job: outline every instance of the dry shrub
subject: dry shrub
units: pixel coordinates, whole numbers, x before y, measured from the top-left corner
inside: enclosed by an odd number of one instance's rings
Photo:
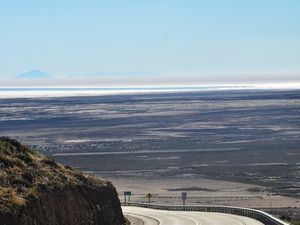
[[[5,189],[0,187],[0,198],[1,200],[4,196],[6,192]]]
[[[28,195],[31,197],[36,198],[38,197],[38,192],[37,187],[32,187],[34,188],[30,188],[28,191]]]
[[[17,195],[17,192],[16,194],[15,190],[11,190],[10,195],[8,199],[8,206],[11,207],[16,206],[20,206],[25,205],[25,199]]]

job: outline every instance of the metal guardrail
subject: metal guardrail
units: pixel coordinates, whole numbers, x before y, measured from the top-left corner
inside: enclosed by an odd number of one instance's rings
[[[261,222],[266,225],[288,225],[290,224],[286,223],[271,215],[262,211],[254,209],[237,207],[225,206],[218,206],[198,205],[200,206],[192,205],[189,206],[171,205],[147,204],[143,203],[127,203],[126,206],[131,206],[148,208],[162,210],[183,211],[192,211],[209,212],[213,212],[224,213],[242,216],[252,218]],[[121,204],[124,205],[124,203]]]

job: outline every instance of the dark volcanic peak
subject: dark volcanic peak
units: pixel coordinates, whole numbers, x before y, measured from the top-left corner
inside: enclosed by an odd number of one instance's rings
[[[31,225],[35,224],[52,225],[60,224],[69,225],[83,225],[87,224],[112,225],[118,225],[125,224],[116,190],[111,183],[105,180],[95,178],[77,171],[67,166],[60,165],[50,158],[34,151],[14,140],[2,136],[0,139],[0,220],[2,225]]]
[[[42,71],[34,70],[32,70],[18,75],[14,78],[19,79],[48,79],[53,78],[52,76],[47,73],[46,73]]]

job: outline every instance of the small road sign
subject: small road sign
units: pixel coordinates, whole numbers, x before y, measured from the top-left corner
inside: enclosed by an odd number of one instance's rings
[[[147,194],[148,201],[149,205],[151,203],[151,199],[153,195],[150,193]]]
[[[130,197],[132,194],[132,192],[130,191],[124,191],[125,201],[125,206],[127,203],[127,195],[128,197],[128,201],[130,204]]]
[[[187,200],[187,192],[182,192],[181,194],[181,198],[183,202],[183,205],[185,205],[185,201]]]
[[[125,190],[124,195],[127,195],[129,196],[133,193],[131,191],[126,191]]]

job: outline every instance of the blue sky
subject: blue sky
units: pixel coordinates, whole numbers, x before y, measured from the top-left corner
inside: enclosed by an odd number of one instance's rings
[[[152,0],[1,0],[0,25],[0,76],[5,78],[14,76],[32,69],[41,70],[58,77],[81,75],[95,72],[100,70],[107,71],[146,71],[185,77],[199,77],[214,76],[215,80],[222,79],[228,75],[242,79],[243,74],[247,74],[245,79],[263,76],[267,79],[280,76],[284,79],[294,79],[300,72],[300,0]]]

